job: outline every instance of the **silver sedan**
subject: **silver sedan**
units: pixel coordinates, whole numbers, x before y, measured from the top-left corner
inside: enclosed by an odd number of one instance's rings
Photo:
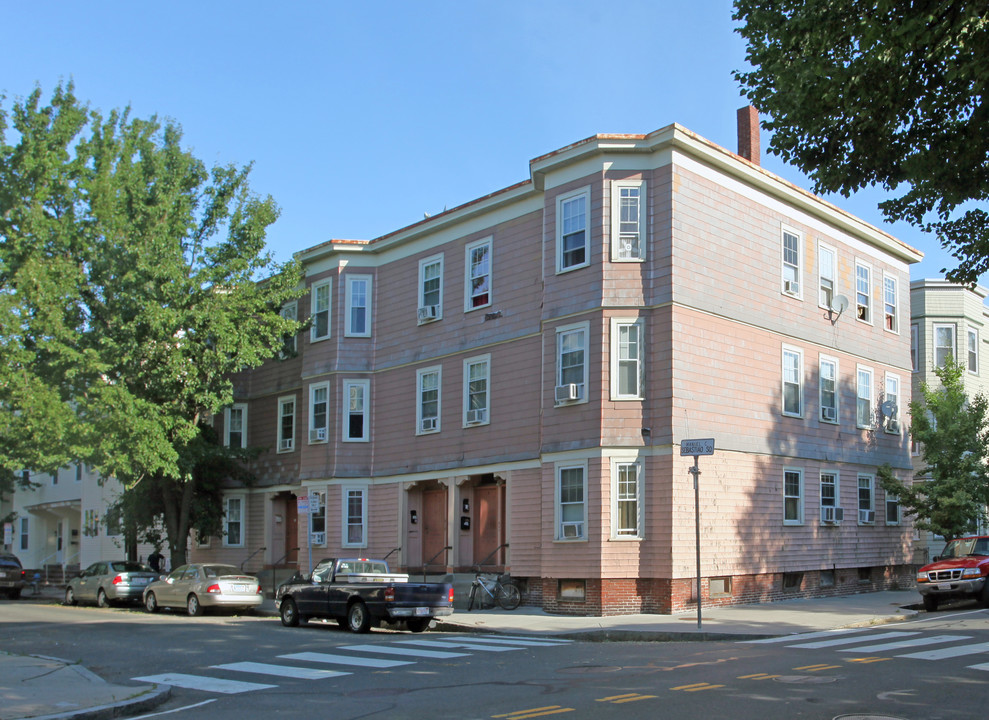
[[[160,576],[149,567],[140,562],[122,561],[101,561],[92,564],[67,583],[64,598],[65,605],[74,605],[78,602],[94,602],[100,607],[107,607],[116,602],[136,602],[142,600],[143,592],[148,585]]]
[[[245,574],[234,566],[212,563],[194,563],[181,566],[158,581],[148,585],[143,594],[144,607],[149,612],[156,612],[161,608],[185,608],[189,615],[201,616],[207,608],[250,609],[258,607],[264,599],[258,577]]]

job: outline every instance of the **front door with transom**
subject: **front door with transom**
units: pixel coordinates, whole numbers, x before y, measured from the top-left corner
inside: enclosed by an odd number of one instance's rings
[[[430,568],[439,569],[435,566],[446,567],[447,559],[444,549],[448,544],[447,539],[447,487],[441,487],[436,489],[424,490],[422,494],[423,511],[422,526],[422,561],[425,569],[427,563]]]

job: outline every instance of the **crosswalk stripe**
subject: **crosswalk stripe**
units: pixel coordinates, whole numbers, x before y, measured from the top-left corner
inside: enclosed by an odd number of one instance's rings
[[[504,639],[499,636],[497,638],[484,636],[486,637],[471,637],[467,642],[476,643],[502,645],[515,645],[527,647],[546,647],[547,643],[536,640],[528,639]]]
[[[411,661],[393,660],[312,652],[301,652],[292,654],[280,655],[279,658],[284,659],[354,666],[380,668],[387,668],[415,664]]]
[[[530,636],[525,636],[505,635],[500,633],[496,636],[499,638],[511,640],[519,640],[536,641],[547,644],[556,644],[554,645],[570,644],[574,642],[574,640],[554,637]]]
[[[167,673],[158,675],[137,677],[131,679],[138,681],[165,684],[181,688],[228,694],[234,694],[256,690],[275,688],[276,685],[227,680],[223,679],[177,673]]]
[[[924,645],[931,645],[959,640],[969,640],[972,636],[964,636],[943,635],[939,636],[918,637],[910,639],[852,648],[845,648],[838,651],[843,652],[850,653],[857,652],[880,652]]]
[[[849,633],[861,633],[864,631],[860,628],[846,628],[844,629],[839,629],[815,632],[772,637],[754,640],[739,641],[739,644],[766,644],[788,642],[796,640],[806,640],[824,637],[832,637]]]
[[[523,649],[520,647],[513,647],[494,645],[491,644],[487,645],[455,640],[405,640],[403,641],[397,641],[397,644],[410,645],[415,645],[437,649],[444,649],[457,648],[471,650],[491,652],[499,652],[517,650]]]
[[[368,644],[356,645],[342,646],[337,649],[342,650],[360,652],[367,652],[424,658],[425,659],[447,659],[459,657],[469,657],[469,653],[446,651],[429,650],[414,648],[405,648],[393,647],[388,645]]]
[[[985,671],[989,671],[989,663],[975,664],[977,665],[968,666],[969,669],[980,670]]]
[[[352,674],[341,671],[278,665],[245,661],[234,663],[210,666],[211,668],[241,672],[270,675],[289,678],[313,680]]]
[[[817,649],[862,642],[864,640],[870,641],[902,638],[921,634],[918,632],[887,632],[863,637],[844,637],[827,640],[789,645],[786,647],[796,648],[813,649]]]
[[[909,654],[897,655],[897,657],[910,658],[928,660],[937,660],[987,652],[989,652],[989,642],[972,644],[939,649]]]

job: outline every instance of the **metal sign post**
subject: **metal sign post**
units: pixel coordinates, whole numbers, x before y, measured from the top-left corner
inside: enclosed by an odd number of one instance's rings
[[[700,550],[699,487],[699,477],[701,473],[698,458],[702,455],[714,455],[714,438],[681,440],[681,456],[693,456],[694,464],[688,471],[693,477],[694,481],[695,509],[696,577],[697,621],[698,630],[702,625],[702,584]]]
[[[297,498],[297,512],[301,515],[308,515],[310,508],[309,503],[311,498],[307,495],[299,495]],[[306,517],[307,532],[308,540],[307,544],[308,548],[308,561],[309,573],[312,573],[312,550],[311,533],[308,532],[309,523]]]

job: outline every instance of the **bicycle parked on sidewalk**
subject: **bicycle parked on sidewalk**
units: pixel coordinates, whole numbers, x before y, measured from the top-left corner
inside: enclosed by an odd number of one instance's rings
[[[475,601],[481,610],[487,604],[499,606],[506,610],[513,610],[519,607],[522,599],[521,592],[511,579],[508,574],[502,574],[491,577],[481,572],[480,567],[484,564],[500,550],[508,546],[507,543],[500,546],[479,564],[475,565],[476,573],[469,592],[468,611],[472,611]]]

